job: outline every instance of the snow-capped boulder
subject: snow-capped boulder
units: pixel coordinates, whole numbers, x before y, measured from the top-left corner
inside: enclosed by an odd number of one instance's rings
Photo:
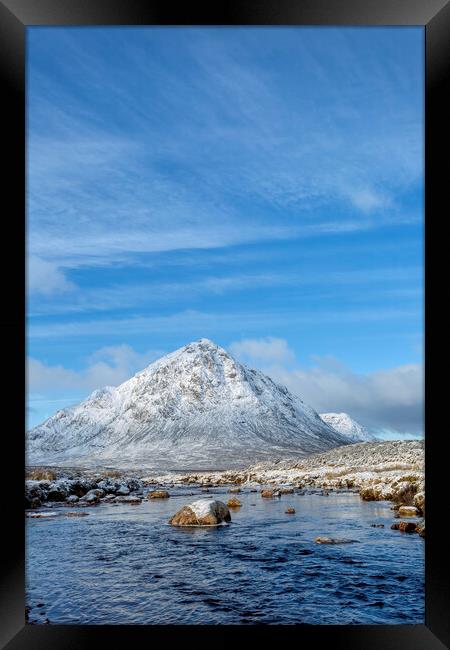
[[[418,516],[419,512],[415,506],[400,506],[398,510],[399,517],[400,516]]]
[[[99,489],[93,489],[86,493],[80,500],[87,503],[98,503],[101,497],[105,496],[105,492],[103,490]]]
[[[62,482],[55,482],[50,485],[50,488],[47,494],[47,501],[51,501],[58,502],[65,501],[69,495],[70,487]]]
[[[176,526],[200,526],[217,525],[222,523],[232,521],[228,507],[223,502],[216,500],[204,499],[200,499],[180,509],[169,521],[170,524]]]
[[[354,543],[357,541],[355,540],[348,539],[342,538],[333,538],[321,536],[320,536],[315,539],[316,544],[317,543],[322,544],[329,544],[333,545],[338,544],[343,544]]]

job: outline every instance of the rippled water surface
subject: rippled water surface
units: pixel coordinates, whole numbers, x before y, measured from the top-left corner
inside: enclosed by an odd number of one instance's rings
[[[244,492],[238,495],[243,507],[232,512],[232,524],[210,528],[177,528],[166,524],[171,515],[201,494],[200,489],[190,496],[185,489],[171,490],[171,499],[144,501],[141,505],[104,504],[84,509],[90,516],[71,518],[61,514],[74,508],[53,509],[62,515],[51,520],[27,519],[27,603],[31,607],[30,621],[41,622],[46,618],[54,624],[293,624],[396,624],[424,623],[424,540],[418,536],[392,531],[393,513],[386,502],[362,502],[357,494],[345,493],[283,495],[282,499],[262,499],[259,493]],[[356,543],[341,545],[320,545],[313,541],[319,535],[353,539]],[[213,496],[226,502],[229,497],[225,489],[217,489],[202,497]],[[296,515],[284,514],[289,505],[296,509]],[[385,528],[372,528],[371,523],[383,523]]]

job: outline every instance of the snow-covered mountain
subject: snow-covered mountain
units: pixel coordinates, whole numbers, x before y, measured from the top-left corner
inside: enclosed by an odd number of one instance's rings
[[[346,413],[324,413],[319,415],[326,423],[340,433],[346,436],[350,442],[372,441],[376,440],[376,437],[370,433],[361,425],[353,419]]]
[[[97,390],[79,405],[61,410],[27,433],[27,464],[32,465],[44,464],[82,466],[107,465],[123,467],[137,466],[173,469],[216,469],[238,467],[260,460],[315,453],[348,443],[349,439],[324,422],[314,410],[264,374],[241,364],[223,349],[206,339],[200,339],[158,360],[119,386]]]

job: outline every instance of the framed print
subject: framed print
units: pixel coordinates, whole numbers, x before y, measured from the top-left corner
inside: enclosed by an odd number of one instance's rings
[[[4,216],[6,310],[2,322],[6,352],[4,452],[7,537],[1,607],[2,648],[81,648],[91,643],[208,641],[212,631],[225,642],[266,640],[322,644],[348,648],[442,648],[449,644],[447,556],[443,522],[446,467],[442,382],[431,364],[442,357],[441,315],[435,319],[446,239],[438,231],[443,219],[446,148],[449,6],[444,2],[333,2],[229,3],[215,9],[181,9],[155,3],[13,2],[0,4],[0,52],[5,92],[8,212]]]

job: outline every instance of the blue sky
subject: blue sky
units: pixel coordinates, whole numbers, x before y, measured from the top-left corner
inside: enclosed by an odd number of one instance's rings
[[[423,29],[417,28],[45,28],[28,28],[27,142],[28,374],[28,420],[31,427],[63,406],[77,402],[99,386],[120,383],[156,358],[199,337],[208,337],[232,351],[241,360],[266,371],[321,411],[344,410],[386,437],[422,435],[423,275]]]

